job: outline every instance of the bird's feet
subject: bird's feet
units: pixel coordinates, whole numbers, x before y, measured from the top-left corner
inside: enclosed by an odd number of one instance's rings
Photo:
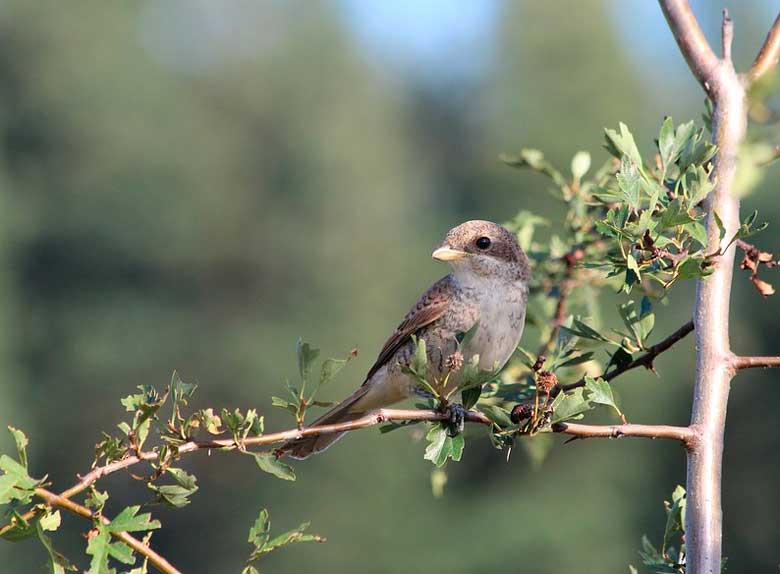
[[[459,404],[449,404],[444,411],[448,418],[447,417],[449,435],[453,437],[457,436],[463,432],[465,427],[465,421],[468,410]]]

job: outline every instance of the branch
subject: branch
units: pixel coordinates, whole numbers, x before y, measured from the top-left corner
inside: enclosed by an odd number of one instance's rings
[[[733,364],[736,369],[740,370],[754,368],[780,368],[780,357],[776,356],[736,356],[734,360]]]
[[[688,449],[686,486],[688,503],[685,524],[687,573],[692,574],[713,574],[721,571],[722,535],[721,479],[726,412],[730,382],[734,373],[729,338],[730,295],[733,277],[734,249],[729,247],[720,257],[709,277],[697,281],[694,315],[696,334],[696,361],[690,429],[696,434]],[[728,15],[724,11],[723,30],[724,60],[718,60],[707,43],[687,0],[659,0],[671,30],[692,72],[713,102],[711,133],[718,150],[711,179],[716,185],[704,202],[709,252],[714,253],[719,249],[721,229],[728,235],[736,233],[740,225],[739,200],[732,192],[736,172],[738,153],[746,132],[747,116],[745,87],[729,58],[733,29]]]
[[[167,574],[181,574],[179,570],[151,548],[127,532],[120,531],[118,532],[111,532],[112,536],[126,544],[136,552],[146,557],[151,564],[161,571]],[[93,521],[97,516],[87,508],[72,501],[60,495],[55,494],[43,488],[36,488],[34,492],[37,496],[45,501],[48,506],[54,507],[58,507]],[[110,520],[104,516],[100,516],[100,520],[105,524],[109,524]]]
[[[677,440],[687,446],[696,434],[688,427],[660,425],[627,424],[607,426],[597,426],[563,422],[554,424],[552,428],[554,432],[573,435],[576,439],[595,438],[613,438],[628,437],[659,438]]]
[[[694,330],[693,321],[689,321],[674,332],[658,343],[652,346],[642,355],[633,360],[624,366],[616,368],[609,372],[602,375],[603,379],[608,382],[628,371],[643,366],[648,369],[653,369],[653,363],[656,357],[667,350]],[[584,377],[576,382],[559,386],[561,390],[566,391],[585,386],[585,379]]]
[[[748,79],[750,83],[756,82],[776,65],[780,56],[780,13],[772,25],[760,50],[748,73]]]
[[[251,446],[263,446],[311,436],[338,433],[372,427],[389,421],[410,422],[423,421],[434,422],[448,419],[448,414],[434,410],[412,409],[380,409],[348,422],[294,429],[248,438],[238,443],[231,439],[221,439],[206,441],[190,441],[181,445],[178,450],[179,455],[199,451],[238,449],[242,451]],[[41,498],[50,506],[58,506],[86,518],[95,518],[89,509],[68,500],[85,490],[99,479],[142,462],[158,459],[159,453],[155,451],[144,451],[96,468],[80,477],[76,484],[58,495],[41,488],[36,489],[35,494]],[[670,438],[686,442],[689,430],[676,427],[628,424],[615,426],[603,426],[563,423],[559,423],[552,428],[553,432],[567,434],[580,438],[632,436],[654,438]],[[115,535],[135,550],[148,557],[150,561],[166,573],[178,571],[160,556],[127,533],[121,532]],[[492,421],[483,413],[475,411],[465,411],[465,421],[492,427]],[[21,516],[26,520],[32,519],[37,514],[33,509]],[[10,524],[0,528],[0,535],[10,529]],[[155,561],[166,564],[169,569],[159,565]]]
[[[710,94],[713,87],[714,70],[718,67],[719,61],[709,44],[701,29],[695,16],[686,0],[658,0],[672,33],[691,71],[707,93]]]

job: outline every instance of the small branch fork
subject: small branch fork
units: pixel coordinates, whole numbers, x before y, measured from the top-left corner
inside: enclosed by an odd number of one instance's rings
[[[112,532],[112,536],[126,544],[136,552],[147,558],[149,562],[158,569],[166,574],[180,574],[182,573],[162,556],[156,552],[148,545],[139,540],[127,532]],[[48,506],[54,507],[58,507],[93,521],[97,516],[87,508],[68,499],[61,495],[58,495],[43,488],[36,488],[34,492],[36,496],[44,500]],[[101,520],[105,525],[111,522],[108,518],[101,516]]]
[[[776,357],[735,357],[730,349],[729,332],[729,314],[735,250],[732,245],[720,256],[710,277],[698,281],[694,314],[696,337],[696,368],[690,429],[693,434],[687,456],[686,571],[690,574],[717,574],[721,572],[722,536],[721,484],[723,442],[729,393],[731,380],[738,369],[759,366],[778,366]],[[752,84],[767,74],[776,64],[780,55],[780,15],[774,22],[748,74],[738,75],[732,61],[733,22],[724,9],[722,24],[722,58],[717,57],[707,41],[687,0],[658,0],[672,33],[692,73],[713,103],[711,133],[718,150],[712,175],[715,187],[706,200],[708,248],[713,254],[720,247],[720,227],[731,236],[739,229],[739,200],[733,192],[739,148],[745,136],[747,124],[746,93]],[[767,288],[756,281],[755,276],[752,281],[763,294],[770,294]],[[720,221],[711,216],[716,212]]]

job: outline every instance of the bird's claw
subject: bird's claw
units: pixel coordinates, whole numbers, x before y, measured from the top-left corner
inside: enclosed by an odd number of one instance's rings
[[[461,404],[450,404],[445,411],[448,417],[449,436],[454,437],[464,432],[466,415],[468,411]]]

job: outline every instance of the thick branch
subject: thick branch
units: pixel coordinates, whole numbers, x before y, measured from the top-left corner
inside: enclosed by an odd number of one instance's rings
[[[718,68],[719,61],[709,44],[700,27],[696,18],[691,9],[687,0],[658,0],[662,10],[677,43],[693,74],[709,95],[713,87],[712,81],[715,68]]]
[[[687,469],[686,558],[688,574],[718,574],[721,570],[722,530],[721,483],[723,441],[730,382],[734,372],[729,336],[730,295],[733,275],[734,247],[730,246],[717,260],[714,272],[708,278],[698,280],[694,316],[697,355],[690,429],[696,434],[688,451]],[[746,130],[747,113],[744,88],[729,58],[733,32],[730,21],[725,12],[723,27],[724,60],[718,60],[712,53],[686,0],[658,0],[673,34],[693,74],[702,85],[714,104],[711,131],[718,151],[712,176],[716,186],[704,202],[707,219],[708,252],[715,253],[721,249],[720,228],[725,229],[726,236],[733,236],[739,226],[739,201],[731,191],[736,173],[738,151]],[[714,212],[721,221],[715,221]]]
[[[161,571],[167,574],[180,574],[180,571],[171,564],[163,557],[148,546],[127,532],[121,531],[110,533],[116,538],[126,544],[137,553],[147,558],[150,563]],[[34,492],[37,496],[45,501],[48,506],[54,507],[58,507],[93,521],[96,517],[94,513],[87,508],[52,492],[42,488],[36,488]],[[109,524],[110,520],[103,516],[100,520],[105,524]]]
[[[777,63],[780,56],[780,15],[778,15],[769,31],[765,40],[748,74],[748,78],[751,83],[757,81],[774,67]]]
[[[628,437],[659,438],[677,440],[686,445],[693,439],[694,435],[693,431],[687,427],[660,425],[627,424],[607,426],[596,426],[564,422],[553,425],[554,432],[573,435],[577,438],[613,438]]]
[[[684,338],[695,329],[692,321],[688,321],[678,329],[660,342],[650,347],[646,352],[622,367],[616,368],[609,372],[602,375],[602,378],[607,381],[611,381],[626,372],[641,366],[649,369],[653,369],[653,363],[656,357],[670,348],[676,343]],[[565,391],[585,386],[585,377],[573,383],[565,385],[561,385],[560,388]]]
[[[780,368],[780,357],[776,356],[738,356],[734,358],[734,367],[739,370],[754,368]]]

